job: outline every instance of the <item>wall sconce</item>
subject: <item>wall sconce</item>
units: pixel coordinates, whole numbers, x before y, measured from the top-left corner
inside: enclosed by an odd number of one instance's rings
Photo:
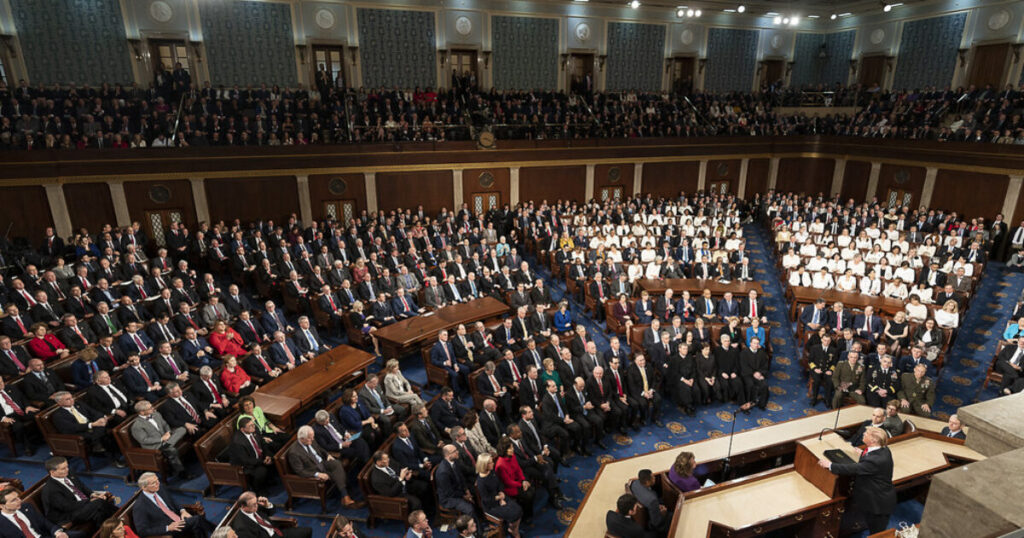
[[[958,50],[958,56],[961,67],[965,66],[966,62],[966,58],[967,54],[970,50],[969,48],[962,48]]]
[[[438,53],[440,57],[440,62],[442,66],[446,65],[448,61],[448,55],[447,57],[448,50],[446,49],[438,49]]]
[[[10,35],[0,35],[0,43],[7,52],[12,59],[17,57],[16,51],[13,44],[14,36]]]
[[[483,60],[485,68],[489,68],[489,62],[491,57],[492,51],[487,50],[483,50],[485,51],[482,51]]]
[[[202,41],[190,41],[189,43],[191,47],[197,62],[202,62],[202,47],[201,49]]]
[[[606,53],[605,55],[598,55],[599,70],[603,71],[607,60],[608,55],[607,57]]]
[[[358,50],[360,49],[356,46],[352,46],[348,48],[351,56],[351,62],[353,65],[357,63],[358,55]]]
[[[699,59],[698,60],[698,74],[702,74],[706,66],[707,62],[707,58],[701,58]]]
[[[306,45],[294,45],[299,55],[300,63],[305,66],[307,62],[306,59]]]
[[[141,39],[128,39],[128,42],[132,50],[134,57],[137,62],[141,62],[143,59],[141,44]]]

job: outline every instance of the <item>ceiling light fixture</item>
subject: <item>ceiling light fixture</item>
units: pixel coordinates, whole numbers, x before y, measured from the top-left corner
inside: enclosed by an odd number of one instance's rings
[[[830,20],[836,20],[838,17],[839,16],[835,13],[832,13],[830,16]]]
[[[685,10],[682,8],[678,8],[676,14],[677,18],[681,18],[685,16]]]
[[[744,13],[745,11],[745,6],[741,4],[736,9],[737,12],[740,13]]]
[[[773,20],[774,25],[778,25],[782,23],[783,21],[782,17],[780,16],[775,16]]]
[[[699,18],[700,17],[702,16],[702,11],[699,9],[698,9],[694,11],[694,16]]]
[[[639,8],[641,4],[639,0],[632,0],[628,5],[633,9],[637,9]]]
[[[891,11],[892,7],[890,4],[886,3],[884,3],[883,8],[883,12],[885,12],[887,13]]]

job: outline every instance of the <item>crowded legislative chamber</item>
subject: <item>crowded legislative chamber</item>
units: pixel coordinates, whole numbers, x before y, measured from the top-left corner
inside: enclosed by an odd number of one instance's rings
[[[1024,2],[1007,0],[0,0],[0,538],[182,537],[407,538],[1001,537],[1024,528],[1024,374]]]

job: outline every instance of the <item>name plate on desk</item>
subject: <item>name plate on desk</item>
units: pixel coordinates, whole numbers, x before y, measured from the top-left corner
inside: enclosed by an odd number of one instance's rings
[[[850,463],[854,463],[853,459],[845,452],[841,450],[837,449],[824,450],[824,457],[833,463],[838,463],[843,464]]]

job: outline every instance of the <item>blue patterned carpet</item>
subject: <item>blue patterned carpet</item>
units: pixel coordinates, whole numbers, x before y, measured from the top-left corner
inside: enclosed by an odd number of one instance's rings
[[[532,524],[521,528],[526,535],[545,537],[562,536],[602,462],[727,434],[735,421],[736,432],[824,411],[822,403],[815,410],[808,406],[805,392],[806,380],[800,370],[792,325],[786,317],[788,311],[768,238],[758,226],[748,225],[745,229],[748,247],[758,280],[765,289],[764,297],[772,331],[773,359],[770,403],[766,411],[752,409],[750,415],[733,416],[729,405],[721,404],[699,408],[696,417],[691,418],[679,413],[673,405],[665,404],[663,416],[664,428],[651,427],[627,436],[614,436],[607,453],[593,457],[577,457],[569,461],[570,467],[560,472],[563,493],[570,499],[563,510],[538,509]],[[981,392],[981,385],[997,341],[1024,285],[1024,273],[1006,273],[1001,264],[991,263],[941,375],[938,389],[937,416],[945,417],[959,406],[994,397],[997,393],[993,386]],[[319,516],[319,505],[310,501],[298,501],[291,515],[298,517],[301,524],[313,527],[315,537],[324,536],[334,513],[341,513],[357,520],[366,520],[367,510],[341,510],[338,499],[332,498],[328,505],[328,515]],[[80,461],[72,464],[91,488],[111,491],[126,500],[136,489],[125,483],[126,472],[107,465],[105,460],[93,460],[99,467],[92,476],[85,475]],[[33,458],[12,459],[0,448],[0,477],[19,477],[28,487],[46,475],[42,466],[46,451],[41,451]],[[219,500],[204,499],[208,519],[217,522],[240,491],[222,488],[218,493]],[[174,484],[172,490],[179,502],[199,501],[207,483],[204,475],[185,484]],[[570,300],[575,317],[587,324],[600,350],[609,348],[603,325],[582,314],[582,305]],[[402,358],[402,369],[413,383],[425,384],[426,380],[421,358],[417,354]],[[919,521],[922,506],[913,500],[900,505],[891,523]],[[391,537],[403,534],[406,526],[397,522],[385,522],[372,529],[360,526],[368,536]],[[547,269],[539,268],[557,298],[565,292],[564,282],[552,281]],[[283,491],[270,500],[283,507],[285,496]],[[328,337],[332,344],[345,343],[341,337]],[[201,475],[198,464],[193,461],[190,469]],[[454,536],[435,528],[436,536]]]

